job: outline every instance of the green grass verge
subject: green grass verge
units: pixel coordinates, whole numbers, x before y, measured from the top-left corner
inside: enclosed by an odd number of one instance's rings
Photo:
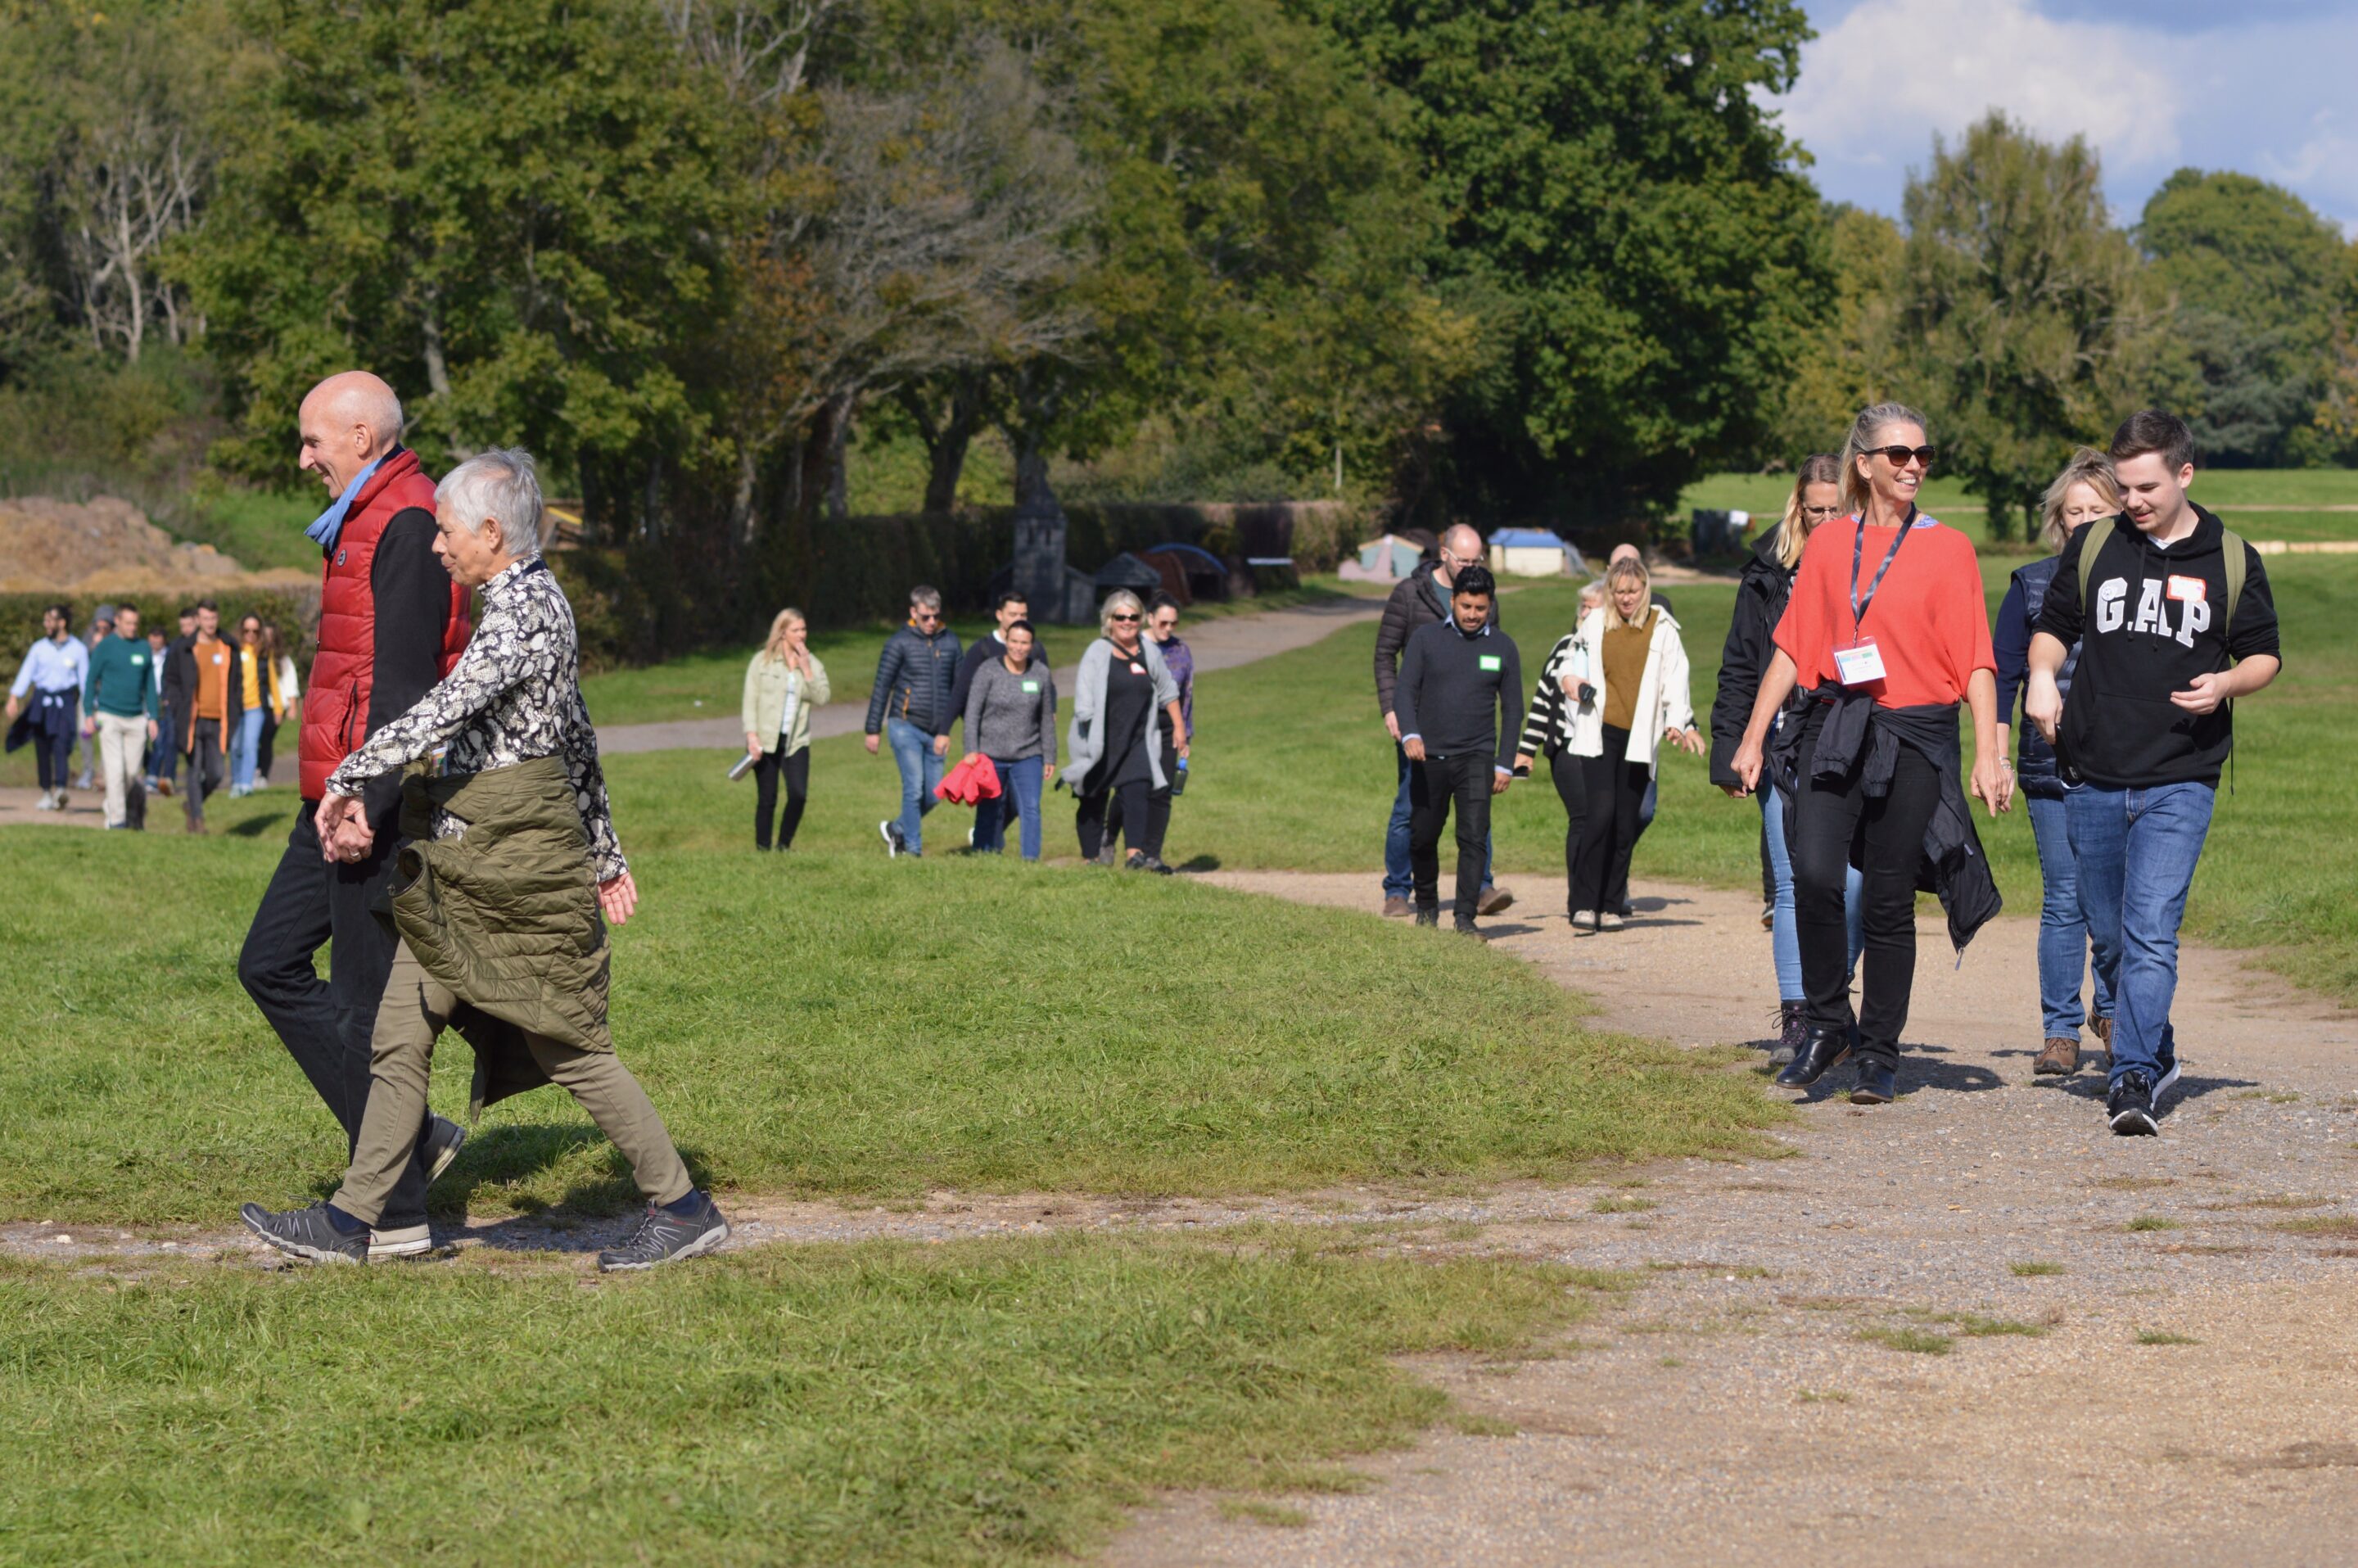
[[[1468,1180],[1568,1175],[1585,1160],[1757,1151],[1756,1130],[1786,1115],[1745,1078],[1670,1048],[1598,1035],[1582,1024],[1583,1003],[1524,964],[1399,925],[1163,879],[955,854],[889,862],[875,841],[876,799],[892,768],[835,741],[795,852],[757,860],[742,849],[751,792],[694,752],[614,759],[617,816],[647,903],[615,937],[614,1033],[701,1179],[727,1188],[902,1195],[940,1186],[1208,1194],[1383,1179]],[[293,802],[281,792],[217,804],[211,838],[3,828],[12,893],[0,932],[0,1217],[223,1222],[241,1198],[284,1200],[327,1190],[342,1162],[342,1144],[234,978],[235,954],[279,849]],[[547,1089],[494,1108],[436,1198],[480,1213],[632,1202],[624,1168],[565,1097]],[[460,1105],[471,1058],[454,1037],[435,1087],[438,1106]],[[870,767],[868,792],[849,787],[850,757]]]
[[[1403,1444],[1447,1405],[1390,1358],[1439,1349],[1511,1357],[1585,1311],[1569,1276],[1540,1265],[1337,1255],[1314,1236],[1260,1248],[1071,1237],[925,1247],[905,1244],[758,1249],[623,1282],[480,1252],[441,1266],[263,1273],[244,1265],[178,1264],[131,1282],[0,1260],[0,1426],[43,1462],[0,1468],[0,1555],[16,1562],[119,1563],[259,1562],[936,1563],[1066,1561],[1109,1537],[1125,1507],[1168,1487],[1278,1492],[1348,1485],[1336,1460]]]

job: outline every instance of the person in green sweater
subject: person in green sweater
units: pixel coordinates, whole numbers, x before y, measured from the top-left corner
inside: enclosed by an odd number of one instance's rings
[[[145,791],[142,770],[145,747],[157,734],[154,652],[139,629],[139,611],[126,604],[116,612],[111,634],[99,641],[92,655],[90,676],[83,693],[82,735],[96,738],[103,782],[106,827],[111,829],[144,829]]]

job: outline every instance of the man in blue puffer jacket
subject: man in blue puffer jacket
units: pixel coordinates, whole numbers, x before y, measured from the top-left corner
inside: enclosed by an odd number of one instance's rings
[[[893,633],[882,652],[864,727],[867,749],[874,755],[888,738],[903,781],[900,816],[879,822],[888,855],[922,855],[922,819],[937,803],[934,791],[944,774],[952,691],[961,657],[960,641],[943,622],[941,594],[931,586],[920,585],[911,589],[909,622]]]

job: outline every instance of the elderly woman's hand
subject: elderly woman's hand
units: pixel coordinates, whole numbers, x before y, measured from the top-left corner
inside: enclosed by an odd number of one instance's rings
[[[627,871],[598,883],[597,895],[600,909],[609,924],[615,925],[623,925],[635,910],[637,896],[634,881]]]

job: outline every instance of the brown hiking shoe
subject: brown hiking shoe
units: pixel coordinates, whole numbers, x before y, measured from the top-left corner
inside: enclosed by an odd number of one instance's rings
[[[1476,914],[1483,916],[1494,915],[1502,912],[1513,905],[1515,894],[1502,887],[1494,886],[1481,892],[1476,901]]]
[[[2075,1037],[2049,1037],[2034,1065],[2034,1074],[2042,1076],[2069,1075],[2077,1071],[2080,1064],[2080,1046]]]
[[[1385,917],[1404,918],[1412,916],[1415,908],[1410,899],[1403,897],[1386,897],[1381,913]]]
[[[2104,1049],[2093,1054],[2091,1064],[2098,1069],[2109,1073],[2111,1065],[2110,1042],[2112,1037],[2114,1020],[2108,1016],[2098,1016],[2090,1020],[2090,1031]]]

